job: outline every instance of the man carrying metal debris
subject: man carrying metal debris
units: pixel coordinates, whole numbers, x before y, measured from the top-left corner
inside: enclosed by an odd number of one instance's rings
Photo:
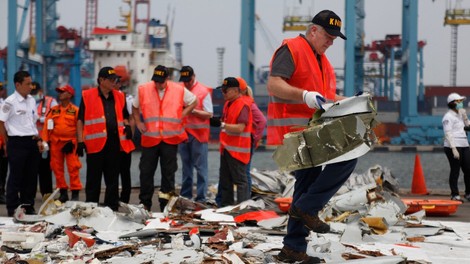
[[[284,134],[302,129],[316,110],[323,109],[322,105],[327,99],[335,101],[345,98],[336,94],[336,80],[334,71],[332,66],[324,53],[333,43],[336,37],[347,38],[340,32],[342,21],[333,11],[323,10],[314,17],[305,34],[291,39],[286,39],[273,56],[271,63],[271,70],[267,87],[272,96],[268,109],[268,145],[277,145],[282,144]],[[289,210],[290,219],[288,223],[287,234],[284,238],[284,246],[278,256],[279,261],[292,262],[301,261],[305,263],[319,263],[320,259],[306,255],[307,239],[310,230],[319,233],[327,233],[330,229],[329,225],[319,219],[318,213],[348,178],[356,166],[357,158],[327,165],[323,169],[319,166],[296,170],[295,174],[296,180],[292,204]]]

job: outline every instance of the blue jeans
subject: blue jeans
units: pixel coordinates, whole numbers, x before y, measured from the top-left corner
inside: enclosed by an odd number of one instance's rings
[[[330,199],[338,190],[349,177],[354,170],[357,163],[357,159],[326,165],[323,171],[321,166],[294,171],[296,180],[294,190],[292,206],[311,215],[316,215],[326,204]],[[302,252],[306,252],[307,242],[305,239],[309,234],[309,230],[306,228],[301,220],[290,217],[288,223],[287,230],[287,234],[284,238],[283,244],[296,251]]]
[[[182,185],[180,195],[189,199],[192,199],[193,195],[192,191],[193,189],[193,169],[196,168],[197,178],[197,192],[196,201],[201,202],[205,202],[208,185],[208,144],[199,142],[194,136],[188,133],[188,141],[179,144],[179,152],[181,157],[183,169],[182,176]]]

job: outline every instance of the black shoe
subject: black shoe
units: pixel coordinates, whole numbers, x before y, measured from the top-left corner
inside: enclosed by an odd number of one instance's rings
[[[71,201],[79,201],[79,190],[72,190],[71,199]]]
[[[318,216],[319,215],[310,215],[291,205],[290,210],[289,208],[288,214],[293,218],[301,220],[308,229],[314,231],[312,232],[321,233],[328,233],[330,230],[330,226],[322,221]]]
[[[0,194],[0,204],[6,204],[6,198],[5,194]]]
[[[60,189],[60,194],[59,201],[62,203],[64,203],[69,200],[68,195],[68,190],[66,189]]]
[[[297,251],[293,250],[286,246],[284,246],[281,250],[279,254],[277,255],[277,259],[283,262],[290,263],[298,262],[305,263],[321,263],[321,259],[316,257],[309,256],[304,252]]]
[[[27,215],[36,215],[36,212],[34,207],[30,205],[24,205],[20,207],[25,211],[23,212]]]

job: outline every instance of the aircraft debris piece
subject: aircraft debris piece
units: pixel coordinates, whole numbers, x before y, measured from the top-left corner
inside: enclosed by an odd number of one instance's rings
[[[12,232],[4,231],[1,235],[2,243],[3,245],[11,247],[18,247],[18,246],[23,249],[31,250],[34,246],[43,241],[44,241],[45,237],[43,233],[29,232]]]
[[[370,95],[364,94],[364,95],[347,98],[334,103],[325,105],[325,112],[317,111],[316,114],[321,113],[320,117],[314,115],[307,128],[302,131],[292,132],[284,135],[283,144],[276,149],[273,155],[275,161],[281,170],[289,171],[319,166],[342,161],[348,160],[362,156],[369,151],[372,144],[376,140],[375,135],[372,129],[378,124],[374,119],[377,113],[372,104]]]
[[[122,212],[125,216],[125,217],[134,222],[142,224],[146,221],[151,218],[151,214],[146,210],[142,204],[138,205],[134,205],[121,202],[120,203],[120,212]]]
[[[277,217],[274,218],[266,219],[258,221],[257,225],[265,229],[270,230],[278,230],[286,227],[287,226],[288,216],[286,215]]]
[[[361,217],[361,221],[367,224],[374,234],[384,234],[387,232],[389,224],[387,223],[386,218],[382,217],[363,217],[362,219]]]
[[[177,213],[182,214],[191,211],[191,212],[196,211],[207,209],[207,206],[201,203],[193,201],[185,197],[174,195],[169,200],[164,210],[164,215],[168,215],[171,213]]]

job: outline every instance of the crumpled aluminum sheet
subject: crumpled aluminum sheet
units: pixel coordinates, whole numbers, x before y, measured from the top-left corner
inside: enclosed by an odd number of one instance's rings
[[[289,171],[314,167],[347,160],[359,157],[368,152],[372,143],[376,141],[375,134],[371,129],[377,125],[375,118],[377,113],[374,109],[369,95],[361,95],[363,96],[352,97],[339,101],[331,105],[326,106],[326,111],[317,111],[310,122],[308,127],[302,131],[293,132],[284,135],[283,145],[279,146],[274,153],[273,157],[280,169]]]

